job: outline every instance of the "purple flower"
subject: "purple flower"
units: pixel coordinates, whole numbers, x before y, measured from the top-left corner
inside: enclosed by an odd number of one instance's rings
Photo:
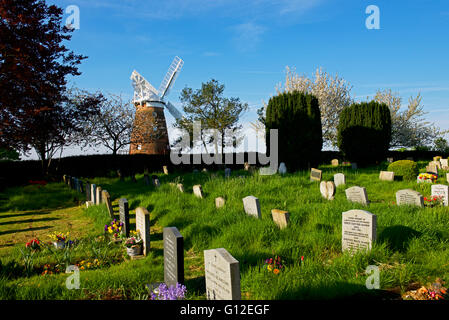
[[[157,295],[154,293],[152,293],[151,298],[151,300],[175,300],[184,299],[187,290],[185,286],[178,283],[174,287],[173,285],[169,287],[164,283],[163,283],[159,285]]]

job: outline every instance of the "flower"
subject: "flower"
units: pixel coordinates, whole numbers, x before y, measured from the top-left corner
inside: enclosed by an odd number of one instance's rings
[[[273,273],[277,275],[278,273],[279,275],[280,270],[276,268],[276,269],[273,270]]]
[[[152,292],[150,299],[153,300],[180,300],[185,298],[185,293],[186,295],[187,290],[185,286],[178,283],[174,287],[173,285],[169,287],[164,283],[161,283],[156,290]]]

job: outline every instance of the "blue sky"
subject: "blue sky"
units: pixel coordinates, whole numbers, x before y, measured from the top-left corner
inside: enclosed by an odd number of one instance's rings
[[[286,66],[294,67],[298,73],[312,76],[317,67],[343,78],[353,86],[352,96],[360,100],[375,93],[379,89],[391,89],[400,93],[405,105],[411,95],[422,94],[427,119],[442,128],[449,129],[449,40],[449,2],[445,0],[371,1],[355,0],[176,0],[154,1],[130,0],[54,0],[49,2],[64,8],[73,4],[80,8],[80,29],[75,31],[68,46],[77,53],[89,56],[81,65],[82,75],[73,80],[76,86],[92,91],[98,90],[119,94],[131,98],[133,93],[129,74],[135,69],[157,88],[176,54],[184,60],[184,66],[168,98],[179,107],[179,92],[186,86],[196,89],[212,78],[226,85],[225,96],[240,98],[252,108],[241,120],[246,123],[256,119],[256,110],[275,93],[275,86],[284,81]],[[368,30],[364,24],[368,16],[365,12],[367,5],[377,5],[380,10],[380,30]],[[172,123],[172,117],[167,114],[167,122]]]

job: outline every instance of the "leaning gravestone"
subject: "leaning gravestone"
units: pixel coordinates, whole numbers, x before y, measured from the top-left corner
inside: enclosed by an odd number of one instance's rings
[[[342,213],[342,251],[351,250],[349,251],[368,250],[372,249],[372,243],[376,240],[377,234],[377,216],[365,210],[350,210]]]
[[[119,201],[119,216],[120,220],[123,224],[123,232],[127,238],[128,237],[129,237],[130,232],[129,217],[129,207],[128,200],[125,198],[120,198]]]
[[[320,184],[320,191],[323,197],[328,200],[332,200],[334,199],[335,191],[336,188],[334,182],[330,181],[322,181]]]
[[[183,238],[182,236],[176,227],[168,227],[163,229],[164,260],[164,282],[168,287],[172,286],[176,286],[177,283],[184,284],[184,255]]]
[[[233,257],[223,248],[218,249],[204,250],[205,276],[207,300],[241,300],[240,277],[239,262]]]
[[[310,180],[313,181],[321,181],[322,175],[322,171],[314,168],[311,169]]]
[[[91,201],[94,203],[92,204],[96,204],[96,184],[91,184]]]
[[[193,188],[193,192],[196,197],[203,198],[203,193],[201,185],[194,185]]]
[[[179,183],[177,185],[178,190],[183,193],[184,193],[184,189],[183,184]]]
[[[149,253],[150,247],[150,217],[149,213],[147,209],[142,207],[138,207],[137,209],[136,207],[136,230],[139,230],[140,236],[143,242],[143,255],[146,255],[145,256]]]
[[[387,171],[381,171],[379,177],[380,180],[385,181],[394,181],[395,174],[393,173],[395,172]]]
[[[103,190],[102,193],[102,198],[107,207],[108,212],[112,220],[115,218],[109,193],[105,190]]]
[[[287,169],[285,163],[283,162],[281,162],[279,166],[278,172],[283,175],[287,173]]]
[[[342,173],[338,173],[334,175],[334,183],[336,187],[340,186],[341,185],[345,185],[346,183],[345,175]]]
[[[253,196],[248,196],[242,199],[243,200],[244,210],[246,214],[253,216],[260,219],[261,218],[261,214],[260,207],[259,199]]]
[[[396,201],[397,205],[415,205],[420,207],[424,207],[424,199],[422,195],[418,192],[414,190],[410,189],[404,189],[396,192]]]
[[[339,166],[339,160],[338,159],[334,159],[332,160],[331,161],[331,165],[334,166]]]
[[[438,197],[442,197],[442,199],[444,206],[448,206],[449,204],[449,186],[445,185],[437,184],[439,185],[432,185],[431,188],[431,196],[433,197],[437,196]]]
[[[97,186],[96,189],[96,204],[99,205],[102,203],[102,199],[101,194],[102,188],[99,186]]]
[[[368,200],[366,188],[357,186],[353,186],[353,187],[346,189],[345,191],[348,202],[349,201],[362,204],[364,205],[368,205],[369,204],[369,200]]]
[[[216,208],[220,208],[224,206],[225,204],[225,199],[222,197],[219,197],[215,198],[215,200]]]
[[[287,211],[280,210],[276,209],[272,209],[271,212],[274,223],[281,229],[283,229],[287,227],[289,223],[289,212]]]

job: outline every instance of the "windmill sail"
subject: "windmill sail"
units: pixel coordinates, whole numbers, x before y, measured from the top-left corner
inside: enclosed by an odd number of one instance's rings
[[[158,91],[142,76],[135,70],[134,70],[131,76],[132,84],[134,88],[134,97],[133,102],[140,102],[150,100],[159,100],[158,95]]]
[[[182,117],[182,115],[176,108],[172,103],[168,102],[166,102],[166,107],[172,116],[176,119],[178,119]]]
[[[177,56],[176,56],[170,66],[159,88],[160,98],[163,99],[165,95],[167,95],[182,67],[184,63],[182,59]]]

